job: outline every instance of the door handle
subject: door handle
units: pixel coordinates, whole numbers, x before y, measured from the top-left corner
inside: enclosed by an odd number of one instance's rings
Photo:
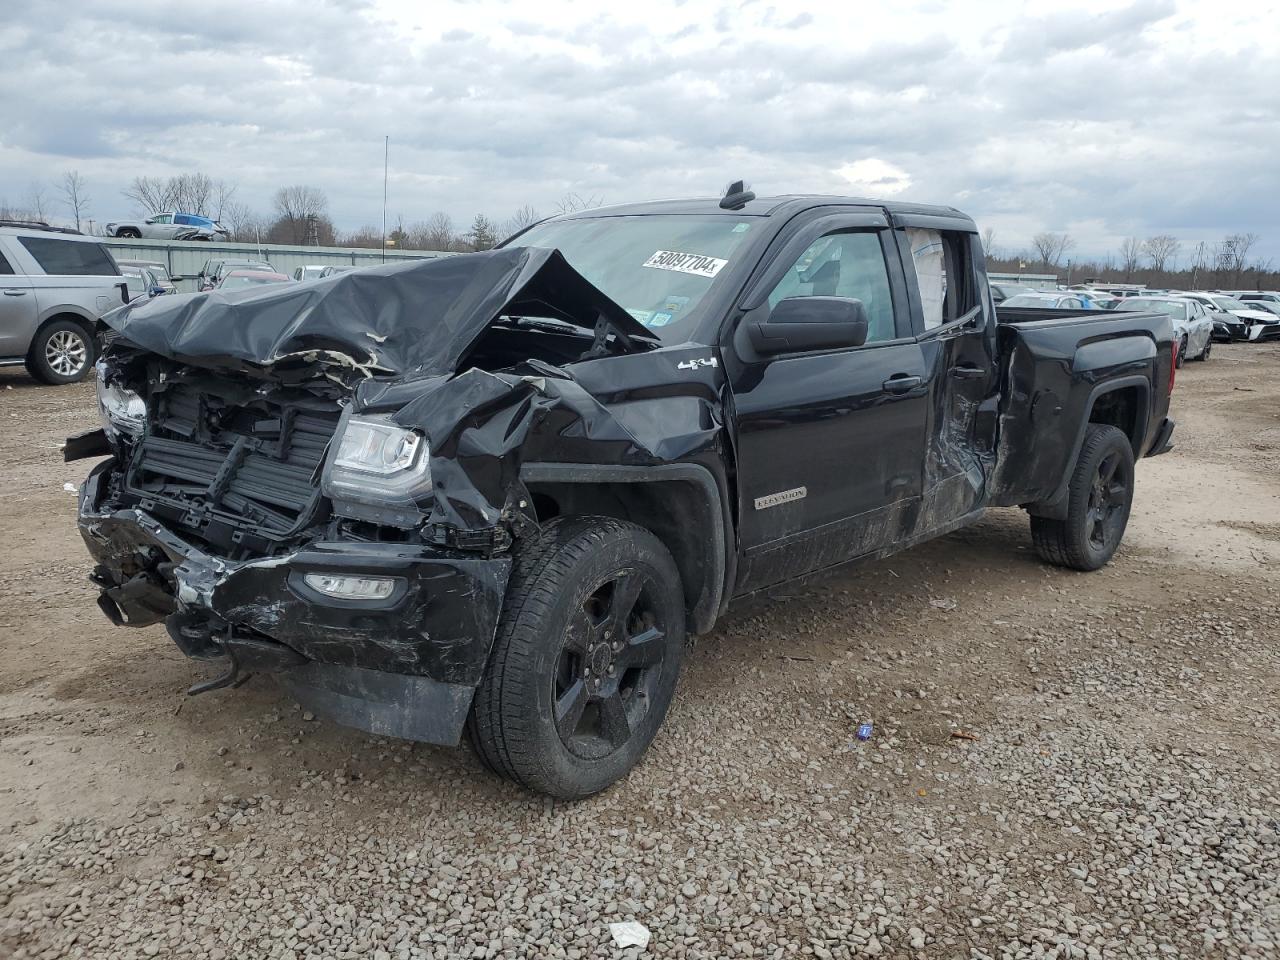
[[[952,368],[952,376],[957,379],[965,380],[982,378],[986,375],[986,371],[982,368],[971,364],[963,364]]]
[[[5,296],[25,296],[28,291],[22,290],[7,289],[3,291]]]
[[[908,392],[921,384],[922,380],[920,376],[897,375],[883,382],[882,387],[885,392],[893,394],[900,394]]]

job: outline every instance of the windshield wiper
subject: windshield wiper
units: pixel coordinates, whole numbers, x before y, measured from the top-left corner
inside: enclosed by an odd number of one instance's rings
[[[514,326],[545,330],[558,333],[568,332],[581,337],[591,336],[590,332],[575,324],[554,318],[542,318],[515,316],[506,316],[499,318],[499,322],[505,322]]]

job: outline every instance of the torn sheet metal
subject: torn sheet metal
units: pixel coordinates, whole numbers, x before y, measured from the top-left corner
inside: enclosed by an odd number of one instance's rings
[[[521,463],[531,460],[624,464],[651,464],[677,461],[712,444],[723,426],[713,369],[687,385],[684,395],[670,393],[653,399],[637,398],[607,406],[574,376],[587,373],[587,364],[565,369],[532,360],[511,371],[493,372],[472,368],[403,406],[392,418],[396,423],[424,431],[430,448],[434,506],[429,523],[464,529],[491,527],[513,512]],[[679,361],[679,350],[651,354],[653,362],[674,365]],[[595,377],[607,376],[607,359],[589,364]]]
[[[657,338],[573,268],[557,250],[523,247],[367,268],[316,281],[136,301],[103,317],[104,322],[130,343],[165,357],[211,369],[231,369],[249,372],[276,365],[337,367],[350,381],[376,375],[439,375],[453,372],[488,325],[500,316],[529,316],[557,320],[595,331],[602,320],[625,339],[651,345]]]

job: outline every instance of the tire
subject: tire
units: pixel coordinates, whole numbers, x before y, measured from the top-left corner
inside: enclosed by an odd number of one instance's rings
[[[68,384],[82,380],[93,366],[95,358],[95,340],[81,324],[68,320],[60,320],[48,324],[39,330],[31,345],[27,360],[27,367],[30,373],[39,380],[50,385]]]
[[[1097,570],[1109,562],[1122,540],[1132,504],[1134,488],[1134,459],[1132,447],[1126,433],[1113,426],[1090,423],[1069,484],[1067,515],[1063,520],[1031,516],[1031,530],[1036,550],[1042,559],[1052,564],[1082,571]]]
[[[1210,357],[1212,345],[1212,338],[1206,341],[1206,342],[1202,352],[1197,358],[1198,361],[1207,361]]]
[[[141,239],[141,233],[138,229],[132,228],[122,228],[116,231],[116,238],[129,239]]]
[[[675,563],[665,545],[638,525],[603,517],[555,519],[520,548],[507,588],[503,611],[487,671],[477,690],[468,721],[469,740],[482,763],[492,771],[527,788],[559,798],[578,799],[599,792],[629,773],[654,738],[674,695],[685,639],[684,593]]]
[[[1187,340],[1184,336],[1179,342],[1178,351],[1175,360],[1176,367],[1181,370],[1186,359]]]

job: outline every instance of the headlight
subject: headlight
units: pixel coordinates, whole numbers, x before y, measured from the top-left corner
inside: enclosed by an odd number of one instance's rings
[[[119,431],[136,437],[142,432],[146,416],[146,408],[144,400],[136,392],[127,389],[114,382],[108,383],[105,378],[105,369],[100,361],[97,367],[96,386],[101,418],[104,428],[109,435],[116,435]]]
[[[331,499],[379,507],[414,507],[418,498],[432,490],[428,446],[420,433],[399,427],[385,418],[350,416],[346,420],[323,476],[322,489]]]

